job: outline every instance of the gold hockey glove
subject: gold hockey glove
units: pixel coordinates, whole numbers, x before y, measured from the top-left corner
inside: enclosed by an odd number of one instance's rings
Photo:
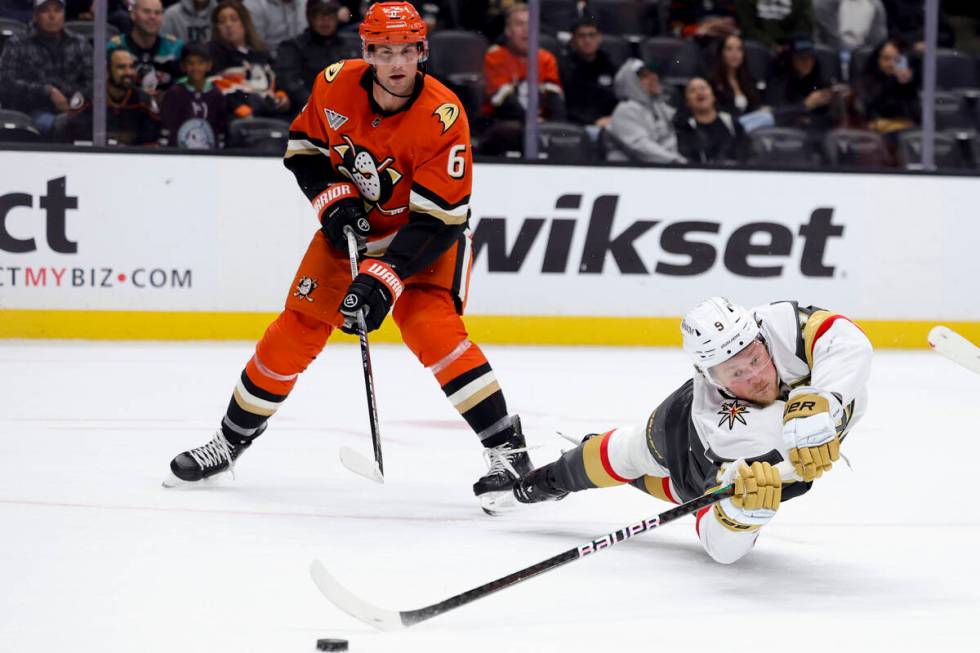
[[[809,387],[800,387],[791,392],[784,408],[783,438],[789,454],[789,459],[802,480],[808,482],[820,477],[824,472],[830,470],[833,463],[839,459],[840,442],[837,429],[842,420],[843,410],[841,403],[836,396],[828,392]]]

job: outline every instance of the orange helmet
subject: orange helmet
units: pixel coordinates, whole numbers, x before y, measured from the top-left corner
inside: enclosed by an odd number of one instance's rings
[[[359,34],[365,46],[372,44],[415,43],[424,43],[427,32],[427,26],[414,7],[409,2],[379,2],[372,5],[368,10],[359,28]]]

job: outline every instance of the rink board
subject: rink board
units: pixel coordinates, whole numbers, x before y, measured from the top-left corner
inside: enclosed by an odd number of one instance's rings
[[[980,307],[968,288],[980,275],[980,224],[971,210],[980,189],[978,178],[917,175],[857,175],[705,170],[477,164],[471,207],[476,261],[466,313],[473,337],[499,343],[676,345],[678,316],[707,295],[725,294],[747,306],[782,298],[830,308],[856,318],[878,346],[922,347],[929,327],[940,321],[980,340]],[[279,160],[269,158],[134,154],[1,151],[0,192],[0,337],[203,339],[252,339],[281,308],[296,266],[316,226],[310,207]],[[397,340],[397,333],[389,323],[376,339]]]

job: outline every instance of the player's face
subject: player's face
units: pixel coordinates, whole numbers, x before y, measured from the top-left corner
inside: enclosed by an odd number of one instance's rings
[[[726,389],[740,399],[763,405],[769,405],[779,397],[779,385],[776,370],[769,351],[763,342],[756,340],[737,355],[725,362],[710,368],[708,374],[711,380]]]
[[[369,53],[369,61],[375,68],[378,78],[384,87],[400,95],[409,93],[414,86],[417,68],[420,58],[420,52],[418,44],[384,44],[373,47]]]

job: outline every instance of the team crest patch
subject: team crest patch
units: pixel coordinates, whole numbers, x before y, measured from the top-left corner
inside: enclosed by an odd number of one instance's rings
[[[340,61],[330,65],[324,71],[324,77],[328,83],[332,82],[337,76],[344,65],[344,61]]]
[[[327,108],[324,109],[329,127],[335,131],[336,131],[349,120],[349,118],[339,113]]]
[[[338,171],[356,184],[366,205],[372,206],[385,216],[401,215],[406,211],[407,206],[388,208],[384,206],[392,197],[396,186],[404,176],[394,167],[395,159],[389,156],[381,160],[366,148],[356,145],[348,135],[342,135],[343,144],[331,146],[342,159],[336,166]]]
[[[727,422],[729,429],[733,429],[736,421],[744,425],[748,425],[743,415],[750,412],[748,408],[745,404],[740,403],[740,400],[736,399],[730,402],[724,402],[717,414],[723,416],[717,426],[722,426]]]
[[[444,103],[435,110],[433,115],[437,116],[443,125],[442,133],[446,133],[458,119],[460,115],[460,109],[456,104],[450,103]]]
[[[318,282],[312,278],[303,276],[305,277],[301,277],[293,294],[294,297],[311,302],[315,301],[312,294],[318,286]]]

